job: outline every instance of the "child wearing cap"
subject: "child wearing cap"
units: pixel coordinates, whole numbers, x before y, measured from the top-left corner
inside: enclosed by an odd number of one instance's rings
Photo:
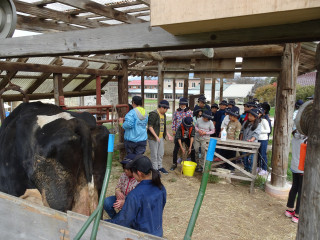
[[[187,117],[182,120],[182,122],[178,128],[175,136],[174,143],[175,144],[173,154],[173,164],[170,170],[172,171],[176,169],[177,165],[177,157],[179,149],[181,149],[183,155],[185,155],[185,149],[183,148],[182,143],[186,144],[188,148],[188,154],[191,154],[191,159],[194,163],[195,161],[195,151],[193,147],[193,145],[195,134],[195,129],[193,125],[193,121],[192,117]]]
[[[216,136],[220,136],[219,135],[221,131],[221,125],[223,120],[225,116],[225,112],[228,104],[227,101],[223,100],[219,103],[219,109],[214,116],[214,122],[216,134]]]
[[[196,171],[198,172],[202,172],[203,170],[203,159],[205,154],[205,150],[206,144],[209,140],[210,139],[210,135],[214,133],[215,132],[215,128],[212,121],[210,121],[212,117],[211,112],[212,111],[205,111],[202,115],[202,117],[198,119],[195,125],[195,129],[196,131],[195,136],[194,147],[197,154],[196,153],[197,159],[197,166]],[[197,157],[199,156],[199,152],[201,152],[201,158]],[[201,150],[198,149],[200,148]]]
[[[131,170],[126,168],[126,165],[135,158],[136,154],[128,154],[121,163],[123,167],[124,172],[121,175],[116,186],[115,193],[115,194],[116,195],[105,198],[103,207],[104,209],[108,214],[110,218],[113,218],[116,214],[115,208],[116,209],[121,210],[124,204],[127,195],[139,184],[133,176],[133,174]]]
[[[170,141],[174,140],[167,130],[166,125],[166,113],[169,108],[169,102],[165,100],[161,100],[159,104],[157,109],[149,113],[148,124],[148,139],[150,150],[150,156],[154,169],[159,171],[164,174],[168,174],[168,172],[162,165],[162,161],[164,153],[164,140],[167,136]]]
[[[152,168],[152,164],[149,158],[143,155],[138,155],[132,162],[128,163],[126,167],[132,171],[134,177],[139,184],[128,195],[121,211],[111,219],[106,220],[106,221],[153,235],[161,237],[163,236],[163,210],[165,206],[167,197],[166,190],[161,181],[160,176],[158,171]]]
[[[257,109],[251,109],[249,112],[248,116],[248,120],[243,123],[240,135],[240,140],[251,142],[257,142],[258,140],[259,135],[261,131],[261,128],[259,116],[259,110]],[[243,157],[243,161],[244,165],[246,171],[250,172],[252,171],[253,155],[252,153],[250,156]]]
[[[193,113],[192,112],[188,106],[188,100],[185,98],[180,98],[179,103],[179,108],[174,112],[173,116],[172,125],[172,131],[174,136],[175,134],[175,133],[182,122],[182,119],[186,117],[193,117]]]
[[[239,140],[239,136],[241,131],[241,125],[238,119],[240,115],[239,112],[239,108],[235,106],[228,110],[229,115],[228,115],[230,120],[226,128],[227,135],[227,139],[232,140]],[[223,150],[222,155],[228,159],[233,158],[236,156],[236,151],[228,150]],[[229,169],[230,170],[234,170],[234,167],[228,164],[225,164],[225,168]]]
[[[194,107],[193,116],[197,118],[201,117],[198,115],[200,110],[203,114],[204,111],[209,110],[210,112],[210,106],[206,104],[206,100],[205,96],[200,96],[198,99],[198,104]]]

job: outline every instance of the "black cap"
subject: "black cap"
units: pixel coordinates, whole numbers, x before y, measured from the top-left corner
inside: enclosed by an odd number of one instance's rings
[[[298,100],[297,102],[296,100],[295,107],[298,108],[304,103],[303,100]]]
[[[259,113],[260,113],[258,109],[256,108],[252,109],[248,112],[250,113],[256,117],[259,117]]]
[[[120,163],[125,165],[132,161],[133,161],[136,156],[136,154],[134,154],[130,153],[129,155],[128,153]]]
[[[212,116],[212,112],[208,110],[207,110],[203,112],[202,117],[206,118],[210,120],[211,120]]]
[[[148,174],[152,169],[152,164],[150,160],[147,156],[141,155],[137,155],[134,160],[130,162],[126,165],[126,168],[131,169],[135,169],[145,174]]]
[[[205,103],[206,103],[206,99],[205,96],[200,96],[198,99],[198,103],[199,101]]]
[[[239,108],[235,106],[230,109],[229,110],[228,114],[229,112],[229,116],[230,115],[234,116],[238,118],[240,116],[239,109]]]
[[[229,105],[235,106],[235,101],[231,100],[228,102],[228,106]]]
[[[180,98],[179,101],[179,105],[188,105],[188,100],[185,98]]]
[[[264,114],[265,112],[264,108],[260,107],[256,108],[259,110],[259,113]]]
[[[226,100],[222,100],[219,104],[219,105],[223,105],[227,106],[228,104]]]
[[[219,109],[219,108],[218,104],[215,103],[211,105],[211,108],[215,108]]]
[[[182,119],[182,123],[184,126],[184,127],[188,128],[193,126],[193,118],[191,117],[186,117]]]
[[[160,100],[159,107],[159,108],[162,107],[168,109],[170,108],[169,102],[166,100],[162,100],[161,102]]]

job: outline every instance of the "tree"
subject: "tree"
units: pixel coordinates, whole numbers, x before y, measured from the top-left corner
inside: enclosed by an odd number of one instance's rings
[[[306,101],[307,99],[307,97],[309,97],[313,95],[315,91],[315,86],[302,86],[298,85],[297,87],[296,94],[296,100],[302,99],[300,100]]]
[[[259,99],[260,102],[268,102],[271,106],[275,106],[276,89],[276,85],[269,85],[271,84],[260,87],[256,89],[254,97]]]

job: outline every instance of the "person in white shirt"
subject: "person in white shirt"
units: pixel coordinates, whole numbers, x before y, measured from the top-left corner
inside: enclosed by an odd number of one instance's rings
[[[266,175],[268,174],[267,167],[268,160],[267,157],[268,137],[268,133],[269,134],[271,130],[269,124],[269,123],[265,117],[264,116],[265,112],[263,108],[258,108],[261,122],[260,121],[261,129],[261,133],[259,134],[258,141],[261,144],[259,149],[258,162],[258,167],[257,171],[259,175]]]

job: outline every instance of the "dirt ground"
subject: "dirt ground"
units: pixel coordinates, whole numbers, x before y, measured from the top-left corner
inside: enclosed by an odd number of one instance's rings
[[[252,240],[256,239],[277,240],[284,240],[295,239],[297,228],[297,224],[290,222],[292,221],[283,215],[286,207],[286,201],[273,198],[257,187],[254,194],[249,194],[249,186],[233,180],[231,184],[222,180],[217,183],[208,183],[205,196],[199,213],[192,237],[192,239],[199,240],[217,239],[220,240]],[[178,239],[183,239],[193,208],[200,186],[202,174],[197,173],[192,177],[180,176],[180,164],[175,172],[171,172],[167,175],[162,175],[162,181],[167,191],[167,202],[164,210],[163,221],[164,237],[171,240]],[[114,190],[122,170],[121,164],[116,160],[113,163],[111,175],[106,196],[114,195]],[[173,142],[165,141],[165,155],[163,160],[164,166],[168,171],[172,162]],[[35,193],[31,193],[27,200],[41,203],[41,198],[39,192]],[[145,155],[150,156],[149,147]],[[104,218],[109,218],[105,212]]]
[[[205,196],[198,217],[192,237],[192,239],[200,240],[215,239],[223,240],[236,239],[246,239],[250,240],[257,239],[279,239],[284,240],[291,239],[295,239],[297,228],[297,224],[293,223],[290,219],[284,216],[284,212],[286,207],[286,201],[273,198],[261,190],[257,188],[252,196],[249,192],[249,185],[245,185],[233,180],[231,184],[224,181],[217,183],[208,183]],[[193,208],[200,186],[202,174],[196,172],[194,177],[180,176],[180,164],[175,172],[171,172],[167,175],[162,175],[162,181],[167,191],[167,203],[164,210],[163,221],[164,237],[168,239],[183,239]],[[117,164],[113,167],[107,194],[108,196],[114,194],[114,188],[117,182],[117,178],[121,173],[121,167]],[[173,142],[166,141],[165,146],[165,154],[163,162],[166,169],[169,170],[172,162]],[[149,149],[145,155],[150,156]]]

